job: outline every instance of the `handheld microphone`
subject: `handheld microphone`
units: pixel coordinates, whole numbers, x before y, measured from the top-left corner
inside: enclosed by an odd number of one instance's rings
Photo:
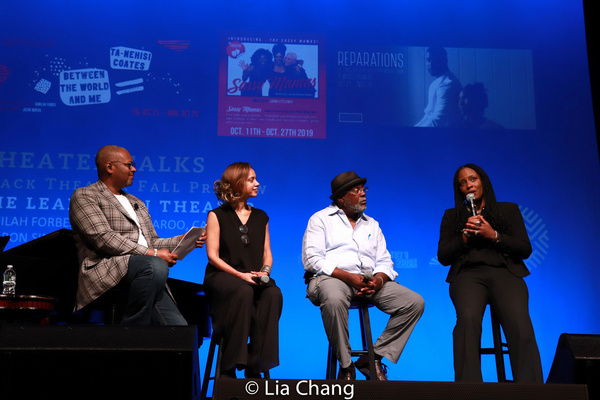
[[[368,283],[371,278],[372,278],[373,274],[371,270],[368,270],[364,272],[363,277],[363,283]]]
[[[265,265],[261,268],[260,272],[264,272],[268,274],[267,275],[263,275],[254,279],[259,285],[267,284],[270,280],[270,276],[269,275],[271,271],[271,266],[267,265]]]
[[[466,200],[470,203],[471,209],[473,216],[475,216],[477,215],[476,208],[474,200],[475,200],[475,195],[472,193],[468,193],[466,196]]]
[[[263,275],[261,276],[257,276],[252,278],[258,285],[262,285],[266,284],[270,281],[270,277],[267,275]]]
[[[477,214],[475,203],[475,197],[474,193],[468,193],[466,196],[466,200],[469,201],[471,207],[472,215],[474,216],[478,215]],[[481,221],[477,221],[476,225],[479,226],[481,226]]]

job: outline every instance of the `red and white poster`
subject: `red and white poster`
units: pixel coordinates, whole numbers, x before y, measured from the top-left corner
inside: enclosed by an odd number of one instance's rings
[[[225,34],[221,38],[219,73],[219,93],[218,136],[299,138],[326,138],[325,50],[324,39],[307,35],[290,35],[278,33],[266,34],[246,33]]]

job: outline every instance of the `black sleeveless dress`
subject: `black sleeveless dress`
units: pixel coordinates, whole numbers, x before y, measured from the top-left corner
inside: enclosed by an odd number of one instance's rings
[[[209,263],[206,268],[204,283],[204,290],[208,297],[214,332],[223,337],[222,370],[227,370],[236,367],[241,370],[247,366],[258,372],[263,372],[279,365],[278,324],[283,302],[281,292],[272,278],[266,285],[254,285],[219,269]],[[266,227],[269,219],[266,213],[260,209],[252,208],[251,213],[246,225],[249,240],[246,245],[241,238],[244,233],[240,231],[241,222],[233,209],[226,204],[213,210],[218,220],[220,228],[220,240],[219,255],[221,259],[240,272],[259,271],[263,264],[263,256]]]

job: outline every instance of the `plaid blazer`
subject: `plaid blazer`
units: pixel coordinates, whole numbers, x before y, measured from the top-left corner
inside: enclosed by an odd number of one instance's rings
[[[139,231],[138,227],[118,200],[103,182],[99,180],[89,186],[76,189],[70,200],[69,218],[73,230],[78,251],[78,258],[80,266],[75,310],[80,309],[116,285],[126,275],[130,255],[140,254],[145,255],[149,248],[138,244]],[[142,232],[150,248],[173,250],[179,241],[179,237],[164,239],[159,238],[152,223],[150,215],[143,201],[132,195],[122,192],[133,206],[140,223]]]

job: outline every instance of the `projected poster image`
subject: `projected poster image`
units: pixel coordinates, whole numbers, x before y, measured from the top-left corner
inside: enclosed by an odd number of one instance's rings
[[[433,47],[401,47],[360,49],[342,48],[337,51],[337,113],[339,123],[370,123],[388,126],[481,129],[499,130],[506,129],[536,130],[535,101],[531,50],[513,49],[486,49]]]
[[[224,34],[221,39],[219,78],[219,136],[302,138],[326,138],[325,114],[326,110],[324,53],[325,47],[323,39],[309,36],[291,36],[280,34]]]
[[[71,47],[63,45],[68,38],[57,37],[58,46],[54,41],[45,41],[46,46],[23,46],[18,42],[4,41],[5,55],[0,66],[0,112],[24,113],[63,112],[96,112],[100,110],[135,116],[156,117],[198,117],[198,106],[192,96],[199,84],[192,72],[196,50],[188,48],[192,41],[152,39],[144,43],[128,44],[128,37],[112,38],[100,35],[86,41],[85,49],[75,44]]]

